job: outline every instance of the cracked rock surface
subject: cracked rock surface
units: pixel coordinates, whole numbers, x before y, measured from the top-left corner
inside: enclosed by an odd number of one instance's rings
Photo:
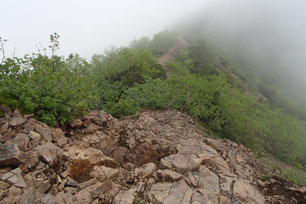
[[[5,117],[0,119],[0,203],[41,203],[45,204],[78,203],[95,203],[134,204],[138,203],[169,204],[231,204],[248,203],[252,204],[271,203],[305,203],[305,187],[294,186],[278,178],[274,178],[273,182],[259,180],[262,176],[273,172],[270,168],[258,160],[243,146],[227,140],[220,140],[209,138],[203,130],[199,130],[189,116],[177,111],[143,111],[136,116],[125,118],[119,120],[102,111],[92,111],[85,116],[77,119],[64,129],[52,128],[28,116],[21,116],[16,109],[14,113],[8,112]]]

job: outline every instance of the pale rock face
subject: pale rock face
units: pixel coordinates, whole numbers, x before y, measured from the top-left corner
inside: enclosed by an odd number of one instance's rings
[[[127,191],[120,191],[114,199],[114,204],[133,204],[136,198],[136,189],[131,189]]]
[[[200,170],[197,172],[193,172],[193,175],[194,177],[197,181],[197,186],[198,188],[211,191],[217,194],[220,192],[219,185],[219,177],[214,173],[204,166],[201,166]]]
[[[254,203],[263,204],[265,201],[263,196],[261,195],[260,194],[257,189],[256,189],[252,186],[246,181],[242,180],[239,180],[234,183],[233,192],[235,196],[236,196],[243,201],[248,201]]]
[[[72,161],[76,159],[88,159],[92,164],[96,164],[102,161],[102,159],[104,155],[101,150],[96,149],[91,147],[84,149],[80,148],[76,146],[69,146],[63,154],[68,160]]]
[[[195,157],[187,156],[179,154],[176,154],[163,158],[161,161],[162,166],[165,168],[171,169],[175,170],[180,173],[183,173],[187,171],[193,171],[199,169],[200,165],[200,161]]]

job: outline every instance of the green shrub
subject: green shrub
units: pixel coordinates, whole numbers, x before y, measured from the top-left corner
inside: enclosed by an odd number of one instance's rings
[[[0,66],[0,104],[12,107],[18,107],[23,113],[34,113],[34,117],[50,125],[62,125],[72,120],[76,115],[81,114],[83,109],[87,108],[90,100],[94,97],[91,93],[91,86],[89,70],[89,64],[77,55],[70,55],[67,59],[54,55],[50,56],[44,55],[38,53],[31,56],[26,56],[23,58],[7,58]],[[53,38],[52,54],[58,45],[56,34]]]
[[[283,170],[280,174],[280,176],[296,184],[301,185],[306,185],[306,173],[304,171],[297,169],[295,169],[291,168],[291,169],[284,171]]]
[[[144,83],[146,78],[165,78],[165,72],[150,52],[145,50],[135,50],[127,48],[121,48],[119,49],[112,49],[107,51],[103,54],[99,55],[94,55],[92,59],[91,65],[94,72],[96,76],[97,83],[100,83],[101,80],[108,80],[111,82],[119,82],[128,87],[129,87],[136,83]]]
[[[159,57],[163,55],[168,52],[168,51],[176,42],[176,34],[170,31],[166,30],[167,31],[164,31],[154,35],[152,41],[151,39],[150,48],[152,52],[155,56]]]

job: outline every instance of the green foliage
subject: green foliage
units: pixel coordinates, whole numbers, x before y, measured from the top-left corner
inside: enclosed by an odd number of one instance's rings
[[[1,70],[0,77],[0,103],[12,107],[17,107],[25,113],[33,113],[36,118],[50,125],[62,125],[72,120],[74,116],[81,113],[83,109],[88,108],[88,102],[87,100],[91,98],[90,94],[89,65],[85,60],[76,55],[71,55],[66,59],[53,55],[50,57],[40,54],[34,54],[31,56],[26,56],[23,58],[6,59],[0,66]],[[52,53],[58,48],[58,36],[56,35],[51,38],[56,42],[52,46]]]
[[[280,175],[279,176],[284,178],[294,183],[300,185],[304,185],[305,187],[306,183],[306,173],[303,171],[299,169],[295,168],[291,168],[291,169],[285,171],[281,171]]]
[[[139,110],[143,108],[160,109],[174,109],[186,112],[198,120],[202,121],[216,133],[221,136],[242,143],[259,151],[266,151],[276,156],[284,161],[291,162],[299,160],[305,152],[300,142],[304,140],[301,136],[304,132],[303,128],[297,120],[279,110],[271,110],[268,106],[259,103],[252,97],[247,96],[232,87],[227,81],[224,75],[197,76],[190,74],[185,75],[173,75],[169,78],[165,80],[157,79],[149,79],[143,84],[137,84],[125,90],[120,88],[120,94],[116,94],[116,99],[110,103],[111,105],[103,106],[104,109],[116,116],[135,114]]]
[[[143,37],[138,40],[135,40],[131,42],[129,47],[134,50],[150,50],[150,46],[151,42],[150,38],[146,37]]]
[[[159,57],[168,52],[168,51],[176,42],[176,34],[170,31],[167,31],[167,30],[154,35],[152,41],[151,39],[150,48],[152,52],[155,56]]]
[[[54,55],[59,46],[59,37],[56,33],[50,36],[51,43],[50,48],[52,52],[51,56],[36,54],[22,58],[9,58],[4,60],[0,67],[0,103],[12,107],[17,107],[25,113],[33,113],[36,118],[50,125],[62,125],[68,122],[88,108],[93,109],[101,109],[118,117],[125,115],[131,115],[144,108],[157,109],[173,109],[184,111],[209,128],[219,137],[227,138],[241,143],[258,151],[265,151],[289,163],[306,165],[306,122],[298,119],[297,112],[302,109],[295,103],[291,101],[280,91],[267,83],[263,84],[261,92],[270,99],[272,103],[261,103],[256,99],[257,93],[244,83],[249,77],[241,69],[230,66],[229,62],[222,57],[217,56],[203,41],[193,42],[188,50],[182,48],[177,51],[175,60],[167,63],[162,67],[155,57],[166,53],[176,42],[176,36],[173,32],[165,31],[154,36],[152,40],[145,38],[132,42],[129,47],[115,48],[108,50],[102,54],[94,55],[90,63],[76,55],[70,55],[67,59]],[[295,174],[288,174],[288,178],[295,179]],[[166,78],[165,70],[170,73],[170,77]],[[251,81],[257,84],[256,80]]]
[[[112,82],[120,82],[126,86],[131,86],[136,83],[144,83],[145,78],[165,78],[165,73],[161,66],[157,62],[150,52],[145,50],[135,50],[128,48],[120,48],[118,49],[112,49],[107,51],[103,54],[99,55],[94,55],[92,59],[91,65],[97,77],[95,78],[99,81],[103,79],[109,80]]]

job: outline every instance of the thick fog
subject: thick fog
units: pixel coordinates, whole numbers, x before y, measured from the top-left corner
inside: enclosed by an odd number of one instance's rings
[[[26,53],[31,53],[36,51],[36,47],[40,42],[44,47],[48,46],[50,33],[57,32],[60,36],[60,49],[59,54],[66,55],[70,53],[78,53],[82,56],[89,58],[95,53],[101,53],[107,48],[112,45],[118,46],[127,44],[134,39],[144,36],[150,36],[162,30],[166,27],[177,22],[177,20],[184,16],[195,12],[200,8],[206,5],[207,0],[120,0],[28,0],[24,1],[16,0],[1,0],[0,4],[1,8],[0,17],[1,21],[0,36],[9,40],[6,45],[8,56],[12,55],[14,48],[16,56],[22,56]]]
[[[268,0],[217,0],[212,2],[198,14],[189,19],[185,22],[188,26],[193,25],[199,32],[219,45],[220,47],[227,48],[231,55],[236,55],[258,71],[258,74],[275,73],[275,78],[280,77],[284,77],[281,79],[276,79],[296,90],[305,90],[306,84],[306,1],[300,0]],[[302,91],[301,95],[306,95]]]

